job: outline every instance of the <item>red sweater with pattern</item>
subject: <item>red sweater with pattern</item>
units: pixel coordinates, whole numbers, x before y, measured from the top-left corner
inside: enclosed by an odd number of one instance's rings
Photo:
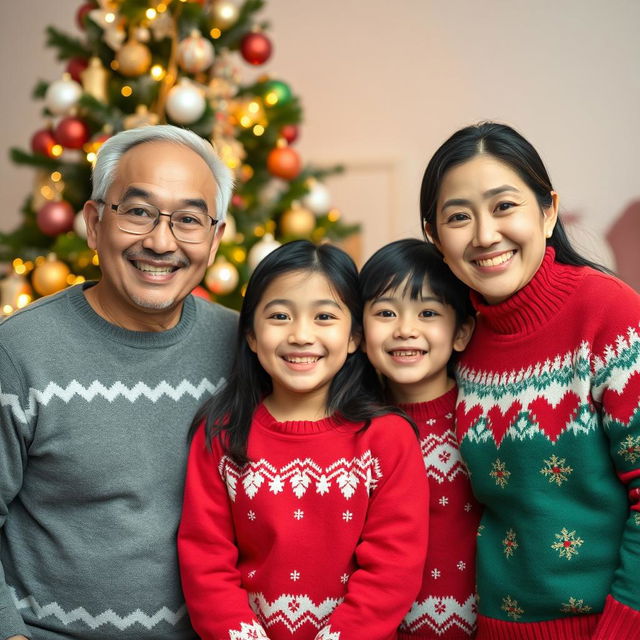
[[[462,455],[470,471],[474,493],[484,506],[477,544],[477,576],[479,599],[478,639],[640,640],[640,296],[621,281],[593,269],[556,263],[554,249],[548,248],[543,262],[531,282],[506,301],[490,307],[474,296],[478,313],[475,334],[461,358],[458,374],[459,396],[456,419]]]
[[[480,508],[472,493],[467,471],[461,458],[455,432],[454,414],[458,389],[455,387],[433,401],[399,405],[418,425],[425,470],[430,486],[429,523],[429,544],[421,589],[409,612],[405,617],[400,628],[399,640],[468,640],[475,635],[477,609],[475,593],[475,567],[476,537],[480,514]]]
[[[218,439],[209,451],[205,446],[203,427],[196,433],[189,455],[183,512],[177,540],[183,588],[192,625],[202,640],[241,640],[260,638],[278,640],[389,640],[396,638],[396,631],[420,587],[427,546],[428,518],[428,488],[417,438],[407,422],[395,414],[374,418],[368,428],[330,418],[318,421],[277,422],[262,404],[255,412],[248,443],[249,464],[238,466],[224,452]]]

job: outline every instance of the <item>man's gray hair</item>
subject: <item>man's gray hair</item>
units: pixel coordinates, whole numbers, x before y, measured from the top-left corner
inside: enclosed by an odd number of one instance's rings
[[[171,125],[157,125],[138,128],[120,132],[109,138],[100,148],[92,173],[92,180],[93,186],[91,199],[95,201],[104,201],[108,190],[113,182],[119,162],[123,154],[135,146],[145,143],[160,141],[183,145],[198,154],[208,165],[217,184],[216,205],[215,216],[222,222],[225,218],[233,186],[233,177],[231,171],[219,157],[211,144],[192,131]]]

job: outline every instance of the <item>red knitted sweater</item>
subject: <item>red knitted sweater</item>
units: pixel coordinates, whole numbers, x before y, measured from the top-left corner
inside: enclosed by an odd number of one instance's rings
[[[391,640],[420,587],[427,543],[428,519],[428,488],[417,438],[406,421],[394,414],[376,418],[364,432],[361,425],[334,420],[277,422],[262,404],[256,411],[248,442],[249,463],[240,467],[224,454],[219,441],[214,441],[211,452],[205,448],[203,428],[198,431],[191,447],[187,472],[184,507],[178,538],[179,559],[185,596],[193,627],[203,640],[241,640],[259,638],[283,640]]]
[[[441,396],[428,402],[399,405],[418,425],[424,463],[430,486],[429,527],[429,543],[422,587],[411,609],[400,627],[399,640],[468,640],[474,636],[476,620],[475,569],[476,536],[480,515],[480,508],[472,493],[467,471],[462,461],[455,433],[454,421],[457,386]]]

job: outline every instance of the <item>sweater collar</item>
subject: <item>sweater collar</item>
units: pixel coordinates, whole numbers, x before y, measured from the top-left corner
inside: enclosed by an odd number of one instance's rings
[[[297,435],[302,435],[319,434],[345,425],[346,424],[335,415],[315,421],[299,420],[285,421],[281,422],[275,419],[262,402],[257,408],[254,414],[254,421],[268,430],[284,434]]]
[[[439,419],[454,412],[456,403],[458,388],[455,386],[442,395],[430,401],[404,404],[398,404],[398,407],[403,410],[416,421],[425,421],[435,419]]]
[[[134,331],[122,328],[111,323],[95,312],[87,300],[84,294],[85,289],[95,284],[95,282],[88,282],[67,289],[69,301],[81,322],[111,340],[134,347],[142,348],[168,346],[176,343],[189,334],[195,324],[196,316],[196,306],[192,296],[187,296],[184,301],[180,320],[176,326],[165,331],[156,332]]]
[[[476,291],[471,292],[472,303],[479,315],[478,320],[497,334],[528,334],[542,326],[558,313],[574,290],[583,273],[581,269],[555,261],[555,248],[547,247],[542,263],[530,282],[505,301],[494,305],[488,305]]]

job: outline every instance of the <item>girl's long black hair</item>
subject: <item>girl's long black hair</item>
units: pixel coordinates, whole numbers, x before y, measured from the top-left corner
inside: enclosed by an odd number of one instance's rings
[[[325,276],[339,299],[349,310],[351,317],[351,334],[358,340],[362,335],[362,305],[358,289],[358,275],[355,263],[343,250],[329,244],[315,245],[306,240],[298,240],[280,246],[261,261],[250,277],[240,313],[235,358],[228,380],[224,387],[201,407],[192,424],[190,436],[204,421],[207,445],[211,446],[212,440],[220,435],[226,453],[239,465],[248,462],[247,445],[253,414],[262,399],[272,392],[272,382],[253,351],[249,348],[246,337],[253,329],[255,313],[265,290],[279,276],[296,271],[319,273]],[[358,423],[363,422],[366,429],[373,417],[392,412],[401,413],[394,409],[376,403],[378,383],[375,373],[362,350],[358,349],[348,356],[344,364],[333,379],[329,389],[327,415],[336,413],[345,420]]]
[[[402,287],[401,293],[408,296],[414,301],[422,298],[423,287],[427,285],[435,296],[454,309],[456,318],[456,330],[475,314],[469,295],[469,288],[453,274],[434,245],[415,238],[406,238],[387,244],[373,254],[360,270],[360,290],[363,304],[377,299],[389,292],[397,290]],[[447,367],[448,375],[453,376],[457,352],[453,351]]]
[[[553,188],[545,166],[535,148],[519,133],[507,125],[491,122],[483,122],[459,130],[443,143],[430,160],[424,174],[421,187],[420,202],[422,228],[428,240],[425,224],[428,224],[432,235],[437,239],[436,210],[437,201],[442,181],[448,170],[481,154],[487,154],[496,158],[514,170],[533,192],[541,209],[547,209],[552,203],[551,193]],[[564,264],[590,267],[608,273],[612,273],[608,269],[583,257],[572,246],[559,217],[547,245],[554,247],[557,261]]]

